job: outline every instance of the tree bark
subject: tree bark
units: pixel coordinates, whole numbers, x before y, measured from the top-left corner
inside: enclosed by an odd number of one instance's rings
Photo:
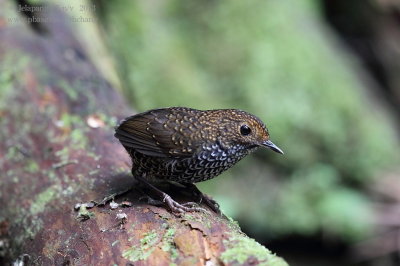
[[[173,263],[181,265],[253,264],[286,265],[285,261],[242,233],[238,225],[230,219],[211,212],[186,213],[180,216],[173,215],[163,207],[149,205],[138,200],[144,195],[136,186],[130,172],[130,160],[124,149],[113,136],[115,126],[118,120],[133,113],[126,105],[121,97],[99,73],[74,35],[73,29],[62,11],[53,7],[40,16],[49,20],[39,25],[30,23],[18,23],[9,19],[24,17],[12,1],[0,0],[1,9],[0,20],[0,170],[0,265],[14,262],[41,265],[169,265]],[[105,197],[127,189],[132,188],[129,192],[115,198],[116,203],[92,207],[93,201],[99,202]],[[173,197],[180,201],[194,200],[178,191],[173,193]]]

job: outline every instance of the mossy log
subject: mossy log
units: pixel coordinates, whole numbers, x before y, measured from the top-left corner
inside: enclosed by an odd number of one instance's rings
[[[21,17],[12,1],[0,0],[1,9],[0,22],[0,176],[0,265],[23,261],[30,265],[190,265],[247,264],[286,265],[285,261],[242,233],[237,224],[230,219],[211,212],[188,213],[180,216],[174,215],[164,208],[146,204],[139,200],[143,195],[135,186],[134,180],[129,172],[130,161],[124,149],[113,136],[115,126],[118,120],[133,113],[126,105],[120,95],[102,77],[88,58],[61,10],[49,8],[48,21],[39,27],[20,22],[13,22],[9,19]],[[129,192],[115,198],[116,203],[93,206],[92,201],[100,201],[105,197],[127,189],[132,188]],[[180,201],[190,200],[177,191],[173,196]],[[82,203],[78,211],[75,207],[77,203]]]

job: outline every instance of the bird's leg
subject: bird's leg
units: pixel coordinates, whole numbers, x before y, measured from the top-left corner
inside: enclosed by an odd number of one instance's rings
[[[140,183],[144,185],[156,194],[162,202],[170,208],[172,212],[179,213],[188,212],[199,211],[203,211],[204,209],[198,207],[194,207],[193,208],[193,204],[181,204],[172,199],[168,194],[160,190],[146,180],[144,177],[140,176],[135,176],[135,177]],[[188,207],[186,206],[191,205],[192,207]]]
[[[184,185],[189,189],[191,190],[192,194],[199,198],[200,203],[203,202],[215,212],[219,214],[221,213],[220,208],[219,210],[219,205],[217,202],[207,195],[203,193],[192,183],[185,183]]]

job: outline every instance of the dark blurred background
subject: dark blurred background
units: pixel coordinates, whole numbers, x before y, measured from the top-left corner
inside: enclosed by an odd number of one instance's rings
[[[400,265],[400,147],[399,143],[400,93],[400,0],[282,0],[180,1],[174,0],[112,1],[102,0],[92,2],[99,23],[93,26],[101,38],[95,40],[81,23],[79,29],[91,50],[96,51],[103,41],[105,54],[93,52],[92,58],[110,81],[123,92],[127,100],[136,111],[169,106],[185,106],[202,109],[235,108],[246,110],[259,116],[269,127],[272,140],[286,152],[283,157],[263,149],[243,160],[237,166],[215,179],[199,184],[200,188],[218,201],[223,211],[238,221],[244,231],[294,265]],[[70,1],[79,7],[83,1]]]

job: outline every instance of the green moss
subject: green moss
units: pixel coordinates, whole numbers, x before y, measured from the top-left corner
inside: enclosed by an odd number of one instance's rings
[[[62,114],[60,119],[63,127],[69,127],[67,128],[74,127],[86,127],[85,123],[82,117],[74,114],[71,114],[66,112]]]
[[[185,212],[184,215],[183,214],[185,220],[190,221],[195,221],[195,218],[192,214]]]
[[[77,90],[71,86],[70,85],[68,82],[62,79],[60,79],[58,84],[63,90],[67,95],[70,100],[75,101],[77,100],[79,95],[78,94]]]
[[[19,209],[16,217],[15,222],[22,225],[25,229],[24,234],[20,234],[16,240],[17,243],[22,243],[25,239],[30,238],[34,238],[37,232],[41,230],[43,226],[43,220],[37,217],[38,214],[44,212],[47,205],[56,197],[58,193],[57,188],[53,186],[54,187],[50,187],[38,194],[36,196],[32,201],[30,206],[28,210],[23,209]],[[33,220],[32,217],[36,217]]]
[[[122,254],[123,257],[129,260],[134,262],[140,260],[144,260],[148,258],[154,250],[156,246],[154,245],[159,241],[158,236],[156,231],[152,230],[151,232],[146,233],[142,239],[140,240],[140,244],[139,246],[135,245],[130,248],[126,249]]]
[[[8,160],[11,162],[15,162],[22,161],[24,158],[23,154],[19,151],[17,147],[13,146],[7,149],[6,157],[7,161]]]
[[[33,239],[38,232],[43,228],[43,220],[41,219],[34,219],[30,221],[24,220],[25,227],[24,225],[25,233],[26,234],[21,234],[20,237],[22,239],[28,238]]]
[[[90,219],[94,217],[95,217],[94,213],[89,211],[86,207],[85,204],[82,204],[79,209],[79,211],[77,217],[78,220],[82,220],[82,221]]]
[[[37,173],[40,169],[40,168],[37,162],[33,160],[28,160],[24,168],[24,170],[30,173]]]
[[[166,228],[166,229],[160,240],[160,237],[155,229],[145,234],[141,240],[139,245],[135,245],[128,249],[124,251],[122,255],[127,259],[134,262],[139,260],[143,260],[147,259],[158,245],[162,250],[169,253],[173,261],[177,258],[179,254],[174,244],[174,238],[176,231],[174,228]]]
[[[171,260],[174,260],[178,258],[179,254],[179,253],[174,243],[174,238],[176,231],[174,228],[168,228],[165,233],[162,239],[162,243],[161,247],[163,251],[165,251],[169,253],[171,257]]]
[[[227,219],[228,217],[228,227],[234,232],[240,232],[241,230],[238,222],[236,221],[232,218],[228,216]]]
[[[152,231],[145,234],[144,238],[143,238],[140,240],[141,246],[145,248],[154,245],[157,241],[158,239],[156,230],[152,230]]]
[[[278,266],[283,266],[288,265],[283,259],[276,256],[263,246],[255,241],[255,240],[243,235],[236,235],[229,238],[229,240],[223,240],[226,249],[221,255],[221,260],[226,264],[235,263],[244,264],[248,259],[257,258],[259,265]]]
[[[187,213],[186,212],[183,216],[183,218],[189,222],[192,222],[190,221],[201,223],[201,224],[207,226],[205,227],[210,228],[212,227],[212,223],[210,219],[207,216],[207,214],[209,213],[205,212],[198,215],[199,214],[194,215]]]
[[[91,170],[89,173],[89,175],[96,175],[99,171],[99,169],[93,169],[95,170]]]
[[[63,189],[61,193],[63,194],[61,195],[68,196],[74,194],[77,190],[76,184],[75,186],[69,185],[68,187]],[[64,175],[64,179],[66,180],[66,184],[68,182],[69,178],[67,175]]]
[[[57,174],[53,171],[47,171],[47,173],[46,173],[49,178],[49,180],[54,180],[58,179],[58,178]]]
[[[58,194],[58,190],[54,187],[50,187],[48,188],[37,195],[36,196],[33,200],[30,207],[30,213],[31,215],[35,215],[41,212],[43,212],[47,204]]]
[[[93,160],[98,161],[101,157],[102,156],[91,151],[87,151],[87,156],[92,158]]]
[[[81,116],[76,115],[67,113],[62,113],[60,120],[63,127],[72,129],[69,135],[70,142],[72,146],[66,147],[62,150],[55,153],[59,156],[66,155],[64,159],[67,159],[71,148],[78,149],[85,149],[87,146],[88,140],[86,135],[87,127],[84,122]]]
[[[116,117],[110,116],[106,114],[102,113],[98,113],[99,119],[104,122],[105,125],[110,128],[114,128],[117,125],[118,121]]]
[[[60,159],[64,161],[68,159],[69,155],[69,147],[63,147],[62,149],[55,152],[55,155],[59,157]]]
[[[82,129],[77,129],[77,128],[72,131],[70,136],[71,138],[72,144],[74,144],[75,148],[78,149],[83,149],[86,147],[87,147],[88,140],[86,135]]]
[[[18,245],[22,243],[28,239],[33,239],[37,233],[38,232],[43,228],[43,223],[42,219],[38,218],[35,215],[33,220],[31,215],[24,209],[18,209],[14,214],[13,212],[14,217],[16,217],[14,221],[13,222],[22,226],[20,227],[25,229],[24,230],[20,232],[22,233],[16,235],[14,239],[16,244],[18,244]]]

